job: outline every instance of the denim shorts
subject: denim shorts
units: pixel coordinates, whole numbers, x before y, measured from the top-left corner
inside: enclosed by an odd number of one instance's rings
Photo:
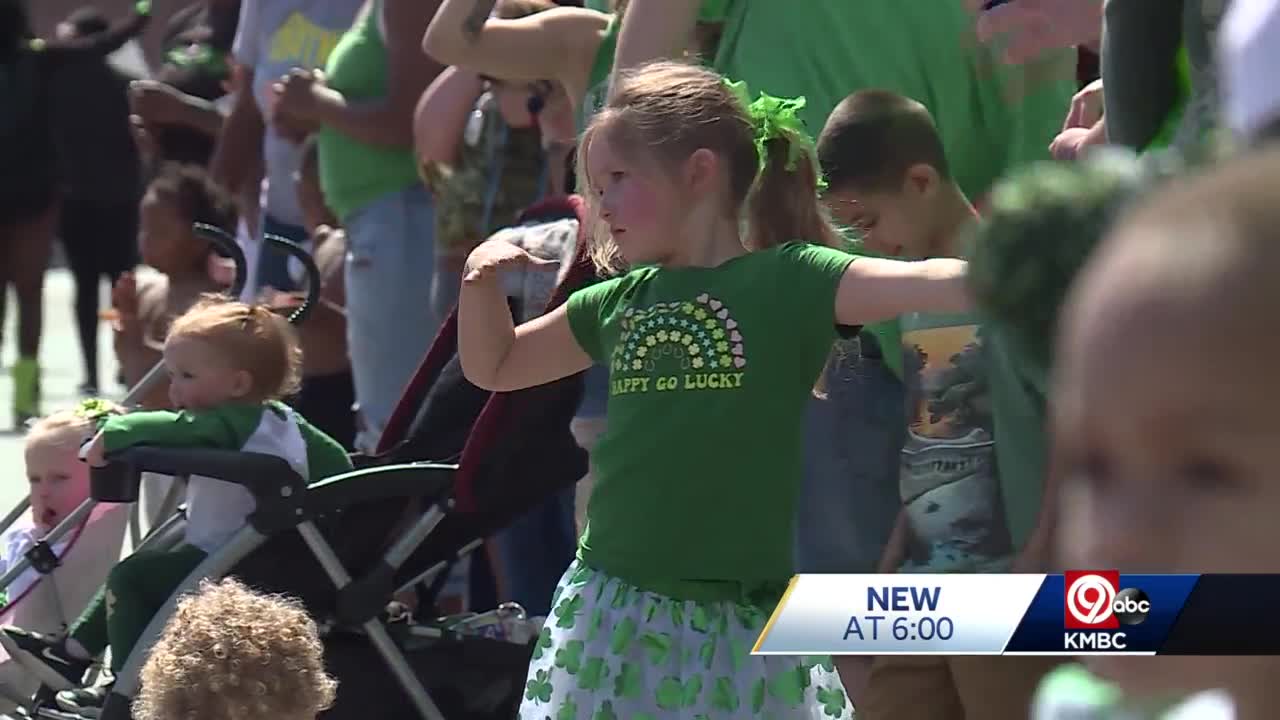
[[[804,453],[805,467],[797,508],[795,547],[795,571],[805,573],[873,573],[891,533],[901,506],[899,484],[899,455],[906,436],[907,419],[904,385],[879,355],[877,346],[864,332],[857,341],[841,342],[835,361],[826,373],[826,398],[812,398],[807,412]],[[860,347],[870,346],[864,355]]]
[[[422,186],[414,185],[381,197],[345,218],[348,248],[344,272],[346,287],[348,341],[356,399],[363,423],[356,441],[357,450],[373,450],[408,381],[424,357],[442,322],[432,303],[435,245],[433,238],[434,208],[432,198]]]

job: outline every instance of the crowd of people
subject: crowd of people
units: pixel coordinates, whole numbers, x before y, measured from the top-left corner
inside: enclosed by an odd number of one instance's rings
[[[1280,85],[1269,74],[1280,34],[1280,3],[1269,0],[949,0],[926,3],[868,0],[199,0],[171,15],[155,71],[131,78],[111,58],[149,25],[149,0],[121,19],[85,7],[42,38],[29,26],[26,0],[0,1],[0,278],[16,292],[19,335],[12,373],[15,425],[26,427],[32,514],[0,542],[5,567],[88,496],[87,466],[128,445],[213,446],[275,454],[312,481],[352,468],[348,453],[373,455],[418,364],[454,312],[462,373],[482,391],[513,392],[580,375],[583,394],[569,431],[591,460],[588,475],[493,538],[481,566],[457,568],[475,603],[513,600],[548,621],[533,648],[521,718],[797,717],[816,718],[1262,719],[1274,705],[1271,658],[1109,658],[1084,665],[1053,657],[755,657],[748,653],[794,572],[1042,572],[1080,566],[1171,572],[1272,572],[1264,356],[1251,346],[1254,314],[1271,302],[1280,155],[1264,146],[1280,125]],[[194,477],[186,488],[187,541],[175,551],[70,561],[81,533],[121,536],[125,516],[105,507],[59,547],[80,581],[33,604],[34,576],[10,587],[1,635],[0,696],[51,690],[62,709],[92,717],[109,687],[81,688],[86,669],[106,650],[116,671],[180,580],[245,524],[255,500],[240,487]],[[312,717],[334,701],[314,622],[289,601],[257,595],[232,580],[207,585],[180,605],[146,663],[134,717]],[[40,401],[41,285],[56,238],[74,273],[86,397],[102,395],[96,328],[108,318],[125,388],[163,362],[169,379],[131,409],[96,400],[46,416]],[[505,271],[559,268],[501,235],[530,205],[575,193],[585,204],[583,233],[597,277],[544,314],[518,323],[500,279]],[[304,269],[264,241],[270,235],[297,242],[317,259],[320,302],[296,330],[281,317],[304,299]],[[236,237],[249,263],[242,297],[225,298],[234,273],[207,233]],[[98,310],[103,277],[111,283],[111,309]]]

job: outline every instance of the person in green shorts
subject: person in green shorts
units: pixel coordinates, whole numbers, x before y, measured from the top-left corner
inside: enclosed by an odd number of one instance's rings
[[[796,119],[800,102],[764,96],[748,104],[746,89],[691,63],[656,63],[626,77],[584,132],[579,157],[585,198],[604,223],[590,248],[600,268],[632,270],[578,291],[566,303],[516,329],[498,279],[501,267],[550,267],[500,239],[484,243],[470,256],[461,296],[459,337],[462,368],[472,383],[495,392],[537,386],[602,363],[609,368],[608,427],[591,457],[596,483],[577,557],[560,582],[552,614],[536,644],[520,715],[528,720],[565,716],[601,718],[720,717],[850,718],[850,702],[828,658],[756,657],[749,653],[793,572],[791,540],[802,467],[801,418],[839,329],[915,310],[962,311],[969,306],[964,261],[946,259],[909,263],[847,255],[819,205],[812,147]]]
[[[905,443],[894,463],[899,515],[880,562],[879,572],[946,573],[1006,572],[1037,518],[1043,481],[1042,444],[1036,436],[1014,432],[1033,418],[1013,411],[1007,401],[1024,395],[1017,374],[1010,373],[1000,336],[973,314],[908,313],[901,318],[908,413]],[[956,183],[933,118],[923,104],[886,90],[863,90],[845,99],[831,114],[817,146],[828,184],[823,198],[835,218],[859,231],[864,245],[873,252],[901,258],[961,257],[978,221],[977,214]],[[972,718],[1022,720],[1038,681],[1057,659],[954,657],[916,658],[882,657],[869,668],[862,659],[842,658],[839,667],[863,717],[942,720]],[[1035,424],[1034,433],[1043,435],[1043,425]]]
[[[170,399],[178,411],[151,411],[108,417],[82,453],[89,465],[101,466],[109,453],[137,445],[220,448],[271,454],[283,458],[305,480],[317,480],[352,469],[343,447],[278,401],[295,390],[300,372],[301,353],[291,326],[264,306],[249,306],[212,296],[175,320],[164,344],[164,362],[170,377]],[[104,586],[63,639],[7,628],[0,632],[0,646],[58,694],[58,704],[79,709],[100,704],[106,694],[100,689],[76,690],[95,656],[110,648],[112,671],[121,670],[149,622],[189,572],[235,537],[257,505],[245,486],[193,475],[188,483],[185,543],[172,551],[138,551],[113,567]]]

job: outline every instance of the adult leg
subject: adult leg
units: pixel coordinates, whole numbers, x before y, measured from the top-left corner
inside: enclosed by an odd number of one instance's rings
[[[108,217],[87,204],[68,202],[62,206],[60,213],[60,237],[75,283],[74,311],[84,369],[84,379],[82,389],[98,388],[98,350],[97,336],[100,275],[98,269],[96,242],[98,233],[107,231],[103,226]]]
[[[9,257],[13,284],[17,295],[19,318],[19,357],[13,366],[15,424],[19,425],[40,414],[39,368],[38,357],[43,317],[43,282],[48,263],[56,221],[56,205],[51,203],[48,208],[35,216],[15,224],[9,243]]]
[[[362,423],[356,443],[357,450],[372,451],[407,382],[418,367],[440,325],[431,308],[431,283],[422,280],[432,277],[434,260],[433,226],[434,210],[432,199],[422,187],[416,185],[375,200],[346,219],[348,254],[344,271],[347,291],[348,343],[356,395]]]

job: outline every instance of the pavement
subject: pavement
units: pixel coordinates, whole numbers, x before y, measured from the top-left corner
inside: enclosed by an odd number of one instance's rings
[[[47,413],[74,406],[80,399],[77,388],[84,379],[81,356],[73,312],[74,284],[68,270],[58,268],[47,273],[44,295],[44,326],[40,356],[42,367],[42,410]],[[0,412],[0,517],[25,495],[27,485],[24,472],[22,436],[13,430],[12,413],[13,388],[9,369],[17,355],[16,298],[10,293],[7,317],[3,319],[3,331],[0,335]],[[125,392],[114,384],[118,366],[111,348],[111,332],[107,322],[101,322],[99,328],[99,347],[100,381],[107,396],[118,401]],[[105,280],[102,284],[102,307],[109,307],[108,289]]]

